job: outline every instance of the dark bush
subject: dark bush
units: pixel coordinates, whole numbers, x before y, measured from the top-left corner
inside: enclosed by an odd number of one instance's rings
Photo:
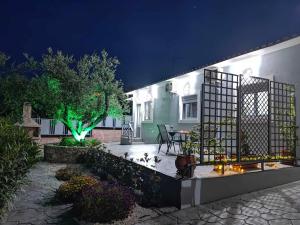
[[[86,187],[94,185],[98,183],[98,180],[92,177],[88,176],[79,176],[75,177],[72,177],[71,180],[64,183],[60,185],[60,186],[56,193],[56,198],[60,201],[66,203],[72,203],[78,200],[81,194],[83,188]]]
[[[79,201],[75,202],[74,206],[74,210],[77,216],[81,219],[92,222],[110,222],[115,220],[119,220],[127,218],[131,213],[135,205],[135,201],[133,193],[127,188],[116,183],[100,182],[98,184],[84,188],[82,192],[81,197]]]
[[[55,176],[58,180],[67,181],[71,179],[72,177],[79,176],[82,174],[79,168],[67,166],[67,167],[60,169],[56,172]]]
[[[59,145],[62,146],[70,146],[87,147],[91,147],[96,146],[102,143],[99,140],[95,139],[87,139],[80,142],[76,140],[72,137],[63,137],[60,142]]]
[[[0,215],[6,205],[7,201],[11,198],[22,179],[30,167],[31,168],[38,160],[39,146],[30,138],[25,130],[14,125],[6,119],[0,117]]]

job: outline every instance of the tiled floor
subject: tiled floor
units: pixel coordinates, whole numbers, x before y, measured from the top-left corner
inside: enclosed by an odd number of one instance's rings
[[[125,145],[121,145],[117,142],[115,143],[108,143],[106,144],[111,153],[118,156],[124,156],[125,153],[128,153],[127,159],[131,159],[132,158],[135,162],[143,165],[167,175],[172,177],[176,177],[177,170],[175,164],[176,155],[180,149],[176,145],[175,152],[172,148],[167,156],[165,151],[167,150],[166,145],[163,145],[160,152],[158,154],[158,144],[139,144]],[[213,170],[213,166],[207,165],[209,166],[199,166],[195,169],[194,176],[195,178],[208,177],[214,177],[222,175],[214,171]],[[147,153],[150,160],[146,163],[140,160],[140,159],[145,157],[144,154]],[[231,171],[226,171],[224,175],[232,175],[239,173]],[[158,163],[154,163],[154,156],[158,156],[161,161]],[[286,165],[278,164],[277,168],[287,167]],[[272,169],[265,165],[265,170]],[[260,171],[260,169],[256,170],[250,172]]]

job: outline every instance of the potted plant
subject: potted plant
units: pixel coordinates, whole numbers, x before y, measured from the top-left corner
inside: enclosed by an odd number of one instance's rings
[[[213,148],[215,153],[215,161],[219,161],[220,162],[225,161],[227,157],[225,153],[225,148],[224,146],[225,138],[217,139],[218,138],[213,138],[209,140],[209,148]]]
[[[194,152],[198,149],[199,145],[197,135],[198,135],[194,128],[193,130],[189,132],[189,140],[183,143],[182,144],[181,151],[182,151],[179,155],[178,153],[176,160],[175,159],[175,164],[179,174],[183,176],[191,177],[193,176],[196,162],[196,158],[194,154]]]

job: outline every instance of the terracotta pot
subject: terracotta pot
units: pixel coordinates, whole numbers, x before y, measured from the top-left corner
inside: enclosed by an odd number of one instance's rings
[[[186,158],[187,164],[196,164],[196,159],[194,155],[187,155]],[[194,165],[193,167],[195,167]]]
[[[175,161],[176,168],[179,170],[183,170],[185,169],[187,164],[186,155],[177,155],[177,157]]]
[[[179,170],[183,170],[186,169],[188,164],[196,164],[196,160],[194,155],[177,155],[177,157],[175,161],[176,168]],[[191,167],[194,169],[195,167],[196,166]]]

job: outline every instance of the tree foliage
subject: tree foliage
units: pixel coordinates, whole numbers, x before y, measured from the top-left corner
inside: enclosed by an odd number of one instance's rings
[[[9,58],[5,53],[1,52],[0,53],[0,67],[4,67],[9,59]]]
[[[56,119],[64,124],[69,128],[76,140],[80,141],[84,139],[85,135],[107,116],[120,117],[127,110],[127,106],[121,82],[115,79],[115,74],[119,61],[114,57],[109,57],[107,52],[103,50],[100,55],[96,53],[89,55],[85,55],[77,61],[72,55],[63,54],[61,51],[54,52],[50,47],[38,62],[27,54],[24,54],[26,60],[18,65],[12,64],[8,64],[9,57],[0,51],[0,116],[10,116],[12,120],[17,121],[21,119],[23,103],[27,101],[32,102],[33,110],[40,116]]]
[[[10,76],[8,76],[0,78],[0,105],[1,103],[0,111],[0,115],[2,116],[6,116],[10,117],[13,121],[17,121],[21,118],[22,112],[22,106],[23,104],[26,100],[26,94],[25,94],[27,90],[29,85],[29,81],[23,76],[18,74],[10,74]]]
[[[107,116],[120,117],[127,108],[122,83],[115,79],[115,74],[119,61],[114,57],[109,57],[106,51],[103,50],[100,55],[95,53],[91,55],[85,55],[77,61],[73,56],[64,54],[60,51],[54,52],[48,48],[48,52],[42,56],[42,60],[34,64],[36,71],[39,71],[39,77],[33,78],[31,84],[32,86],[30,96],[34,108],[38,111],[42,111],[49,116],[54,116],[54,118],[60,121],[68,127],[76,140],[82,141],[88,132],[92,129]]]

